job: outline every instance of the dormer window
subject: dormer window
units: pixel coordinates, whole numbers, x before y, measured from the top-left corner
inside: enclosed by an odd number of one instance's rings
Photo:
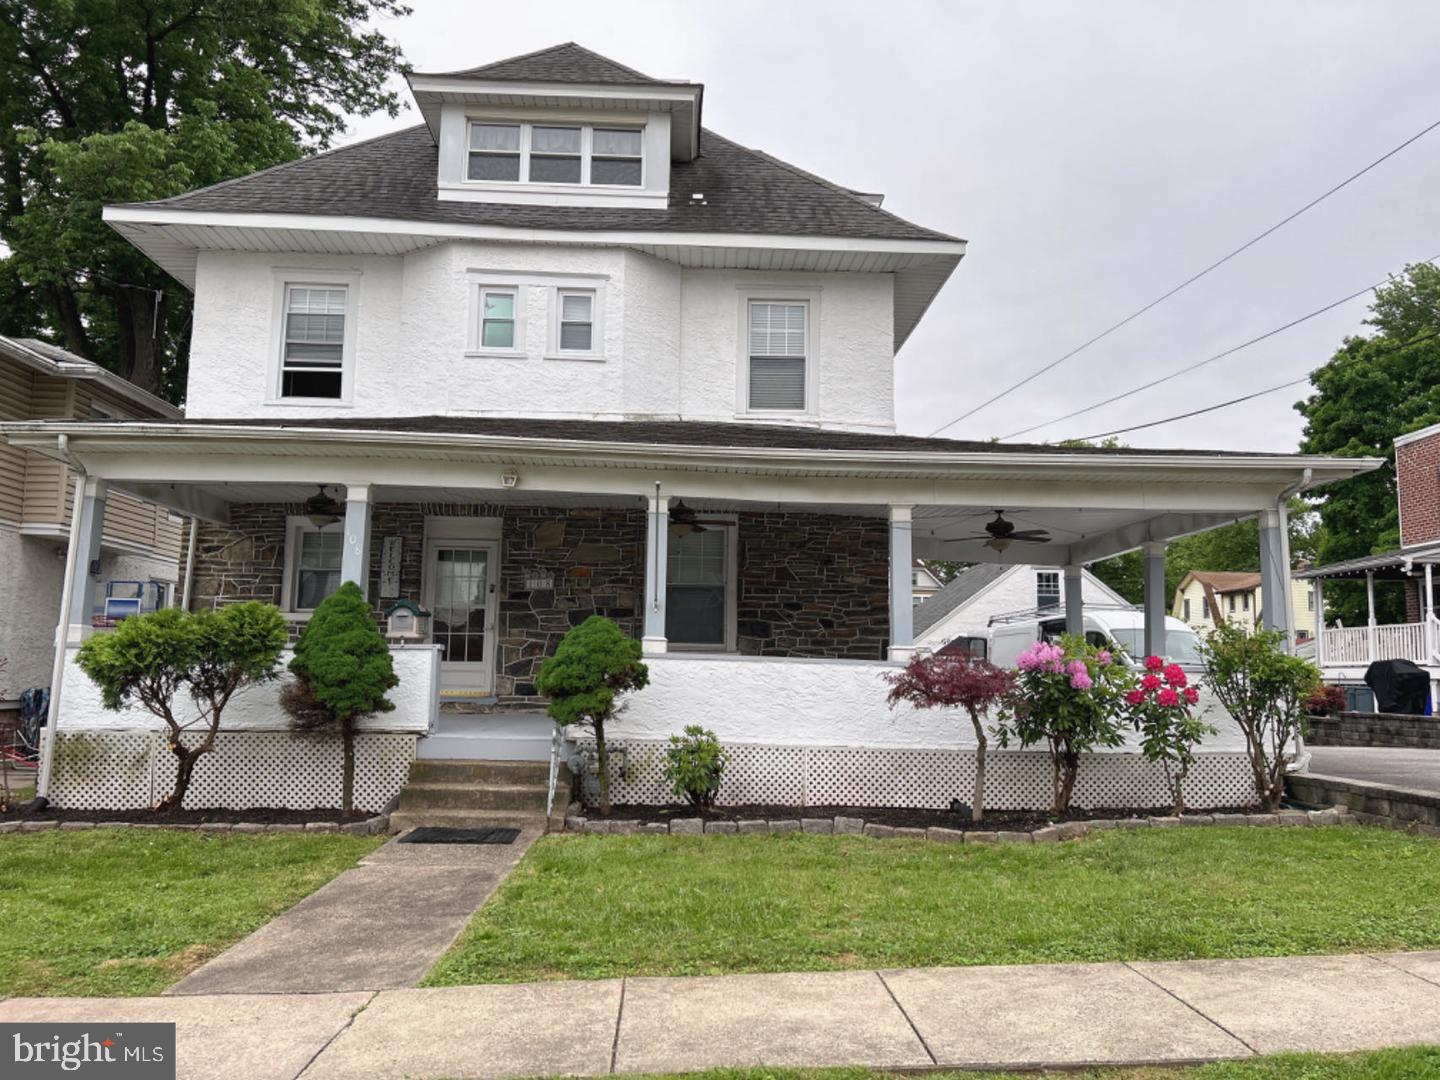
[[[639,128],[606,127],[583,124],[544,124],[473,121],[469,125],[467,179],[471,181],[615,187],[640,187],[643,183],[643,130]]]

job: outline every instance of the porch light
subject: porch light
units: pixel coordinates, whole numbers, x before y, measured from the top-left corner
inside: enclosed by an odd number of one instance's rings
[[[993,537],[985,543],[985,546],[994,550],[1000,553],[1006,551],[1013,541],[1007,537]]]
[[[346,512],[344,506],[327,494],[325,485],[320,485],[318,493],[310,498],[303,504],[302,512],[307,519],[320,530],[341,520]]]

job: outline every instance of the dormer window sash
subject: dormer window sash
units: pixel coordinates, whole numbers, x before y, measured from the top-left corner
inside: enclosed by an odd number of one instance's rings
[[[644,186],[643,128],[556,122],[551,123],[509,122],[476,119],[469,122],[466,179],[484,183],[516,183],[637,188]]]

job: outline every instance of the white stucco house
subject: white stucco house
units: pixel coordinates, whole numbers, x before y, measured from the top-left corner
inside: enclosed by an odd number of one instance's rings
[[[154,499],[200,522],[188,594],[195,608],[257,598],[278,604],[297,627],[339,581],[360,583],[379,612],[406,598],[433,612],[428,643],[405,647],[402,707],[375,720],[361,752],[361,805],[383,805],[403,786],[412,759],[546,759],[551,731],[533,682],[537,665],[571,626],[598,612],[642,640],[653,680],[610,731],[627,762],[617,800],[663,799],[656,749],[689,722],[712,727],[733,754],[722,799],[732,802],[946,806],[968,764],[964,722],[887,709],[884,677],[915,650],[912,561],[1017,562],[1004,528],[1017,513],[1038,537],[1023,545],[1028,562],[1074,568],[1141,546],[1147,551],[1147,613],[1163,628],[1163,552],[1169,538],[1259,514],[1268,573],[1283,572],[1283,510],[1291,494],[1377,467],[1375,460],[1273,454],[1054,447],[915,437],[896,433],[896,358],[965,255],[965,241],[890,213],[877,195],[858,192],[702,127],[702,85],[648,76],[571,43],[470,69],[408,76],[422,124],[160,202],[107,207],[104,220],[196,295],[185,418],[0,424],[10,444],[72,463],[84,473],[68,561],[79,610],[88,584],[79,568],[116,492]],[[145,799],[142,757],[150,734],[144,716],[104,714],[73,669],[62,685],[50,794],[56,800]],[[328,799],[329,778],[307,772],[277,710],[263,702],[245,709],[197,800]],[[1163,800],[1163,785],[1125,752],[1076,796],[1080,802]],[[1012,780],[997,784],[996,806],[1046,805],[1049,784],[1039,757],[1016,755]],[[1218,743],[1199,804],[1234,801],[1248,782],[1234,741]],[[849,138],[844,120],[806,109],[797,114]],[[87,630],[70,618],[62,629],[72,647]]]

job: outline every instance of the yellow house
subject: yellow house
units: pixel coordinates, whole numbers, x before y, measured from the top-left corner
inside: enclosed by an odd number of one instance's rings
[[[1191,571],[1176,588],[1171,613],[1201,634],[1226,623],[1253,627],[1260,624],[1263,608],[1261,575],[1257,572],[1219,571]],[[1292,580],[1290,584],[1293,627],[1298,641],[1308,640],[1314,633],[1314,598],[1308,583]]]

